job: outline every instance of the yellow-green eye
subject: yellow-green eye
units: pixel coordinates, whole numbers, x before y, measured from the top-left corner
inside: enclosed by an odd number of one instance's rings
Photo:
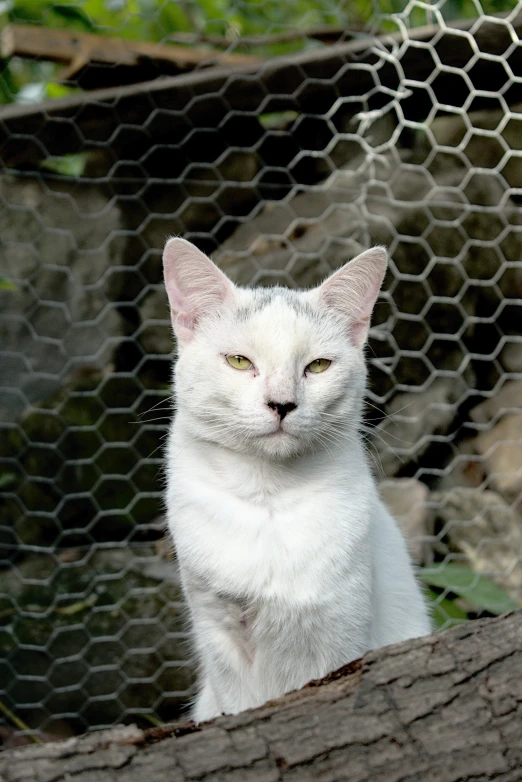
[[[320,358],[311,362],[306,368],[307,371],[314,373],[320,373],[326,370],[330,366],[331,362],[329,359]]]
[[[227,362],[234,368],[240,370],[247,370],[252,367],[252,363],[249,359],[239,355],[227,355],[226,358]]]

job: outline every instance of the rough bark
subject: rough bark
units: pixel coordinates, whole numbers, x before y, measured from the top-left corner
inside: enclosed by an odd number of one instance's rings
[[[511,782],[522,779],[522,611],[498,618],[479,620],[436,635],[375,651],[333,675],[255,710],[232,717],[224,717],[197,728],[187,723],[143,732],[130,725],[62,742],[7,751],[0,758],[0,782],[141,782],[151,780],[218,782],[306,782],[317,779],[323,782],[405,782],[411,780],[446,782],[499,780]]]

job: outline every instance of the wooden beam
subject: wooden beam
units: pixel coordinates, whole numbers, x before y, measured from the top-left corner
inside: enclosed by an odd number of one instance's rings
[[[56,28],[48,28],[32,25],[10,24],[0,33],[0,53],[3,58],[15,56],[66,64],[67,68],[58,76],[61,81],[77,80],[86,89],[98,88],[112,80],[113,85],[135,83],[154,76],[166,74],[172,75],[192,70],[197,67],[219,65],[235,67],[258,62],[259,58],[244,54],[229,54],[212,50],[172,44],[167,45],[89,34]],[[95,66],[82,80],[79,76],[90,64]]]
[[[349,40],[362,34],[368,34],[379,32],[371,28],[368,24],[356,23],[351,23],[349,28],[341,27],[337,25],[326,25],[319,27],[300,30],[288,30],[276,34],[240,36],[232,41],[226,37],[213,34],[201,33],[169,33],[168,40],[174,43],[184,43],[188,44],[201,43],[206,43],[214,47],[229,48],[232,42],[235,48],[254,48],[305,40],[316,40],[329,44]]]
[[[215,129],[228,114],[265,113],[289,109],[322,116],[339,98],[348,97],[355,111],[364,106],[371,109],[391,100],[390,94],[406,85],[416,84],[410,99],[401,99],[401,107],[408,119],[423,120],[432,106],[432,96],[424,87],[428,78],[437,75],[429,89],[443,105],[462,107],[462,90],[468,87],[457,69],[463,69],[476,57],[475,50],[487,52],[487,57],[477,59],[471,73],[475,90],[492,91],[491,72],[499,66],[488,58],[490,54],[503,55],[511,47],[509,64],[516,73],[522,72],[522,42],[513,39],[502,19],[485,18],[481,20],[468,20],[443,27],[436,25],[410,30],[407,38],[401,33],[361,39],[291,56],[246,65],[241,68],[218,67],[130,86],[106,89],[30,106],[13,104],[0,108],[0,156],[5,166],[13,168],[33,167],[48,155],[61,155],[109,145],[115,154],[133,160],[139,159],[155,145],[168,144],[171,148],[196,127]],[[522,83],[515,79],[502,95],[509,104],[522,101]],[[515,34],[522,39],[522,12],[510,22]],[[480,108],[480,94],[473,107]],[[510,82],[506,71],[505,83]]]
[[[323,680],[255,709],[234,716],[222,717],[197,727],[190,722],[142,731],[135,726],[122,726],[59,742],[8,750],[0,755],[0,779],[4,782],[69,780],[73,782],[139,782],[144,778],[174,782],[305,782],[324,779],[333,782],[390,782],[394,780],[429,780],[433,782],[460,782],[467,780],[514,782],[521,779],[522,755],[522,611],[498,618],[477,620],[442,633],[377,650]]]

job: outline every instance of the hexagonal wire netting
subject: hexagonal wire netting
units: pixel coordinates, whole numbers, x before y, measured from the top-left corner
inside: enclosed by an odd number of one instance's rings
[[[477,0],[465,20],[451,21],[460,4],[411,2],[394,15],[376,6],[363,27],[339,1],[311,7],[295,27],[318,28],[300,39],[271,3],[249,4],[266,11],[266,36],[261,45],[237,37],[237,14],[250,6],[237,0],[224,21],[204,20],[200,4],[188,2],[200,31],[182,40],[206,46],[205,35],[218,29],[229,37],[223,52],[245,57],[150,81],[169,72],[150,55],[145,85],[117,63],[86,58],[68,78],[75,91],[53,102],[8,104],[0,108],[2,171],[0,177],[1,295],[0,586],[0,736],[5,746],[40,736],[57,737],[119,722],[176,718],[188,698],[193,674],[183,626],[182,597],[162,518],[162,444],[172,410],[169,384],[172,342],[161,272],[161,249],[167,236],[180,233],[208,251],[236,283],[310,286],[370,244],[386,243],[393,261],[376,311],[369,346],[368,445],[383,494],[407,531],[440,627],[520,604],[522,539],[520,516],[522,472],[522,216],[522,62],[520,6],[496,18],[485,16]],[[148,22],[160,23],[168,3],[150,4]],[[21,53],[10,61],[14,75],[28,66]],[[42,62],[37,87],[56,78]],[[166,42],[172,30],[162,28],[156,37]]]

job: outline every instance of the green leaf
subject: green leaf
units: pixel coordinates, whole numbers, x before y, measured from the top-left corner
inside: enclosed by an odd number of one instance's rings
[[[71,95],[76,94],[81,91],[78,88],[69,86],[54,82],[49,82],[46,86],[46,97],[51,99],[67,97]]]
[[[473,572],[468,566],[450,562],[439,567],[435,566],[421,571],[420,577],[426,584],[448,590],[466,600],[476,608],[484,609],[495,615],[499,615],[520,608],[519,604],[502,589],[485,576]]]
[[[6,278],[2,277],[0,277],[0,289],[9,290],[16,290],[16,285]],[[1,486],[1,476],[0,478],[0,488]]]
[[[0,474],[0,489],[6,488],[16,482],[16,474],[6,472]]]
[[[62,3],[53,3],[49,6],[55,14],[63,18],[66,22],[71,23],[77,22],[85,29],[91,32],[94,28],[92,22],[88,15],[81,9],[75,6]]]
[[[18,91],[17,85],[7,61],[0,59],[0,103],[4,104],[13,102]]]
[[[79,601],[70,605],[62,607],[56,607],[53,609],[55,613],[68,616],[73,615],[93,606],[97,601],[99,595],[93,594],[82,601]]]
[[[0,700],[0,712],[20,730],[26,732],[34,743],[42,745],[44,743],[21,718],[16,715]]]
[[[459,624],[463,623],[469,620],[468,614],[453,600],[444,597],[434,590],[427,588],[426,594],[434,623],[437,629],[444,629]]]
[[[157,727],[161,727],[165,724],[154,714],[145,714],[138,715],[149,721],[153,726]]]
[[[80,177],[83,173],[86,163],[86,154],[78,153],[80,154],[68,155],[60,157],[50,157],[40,162],[40,167],[65,176]]]

